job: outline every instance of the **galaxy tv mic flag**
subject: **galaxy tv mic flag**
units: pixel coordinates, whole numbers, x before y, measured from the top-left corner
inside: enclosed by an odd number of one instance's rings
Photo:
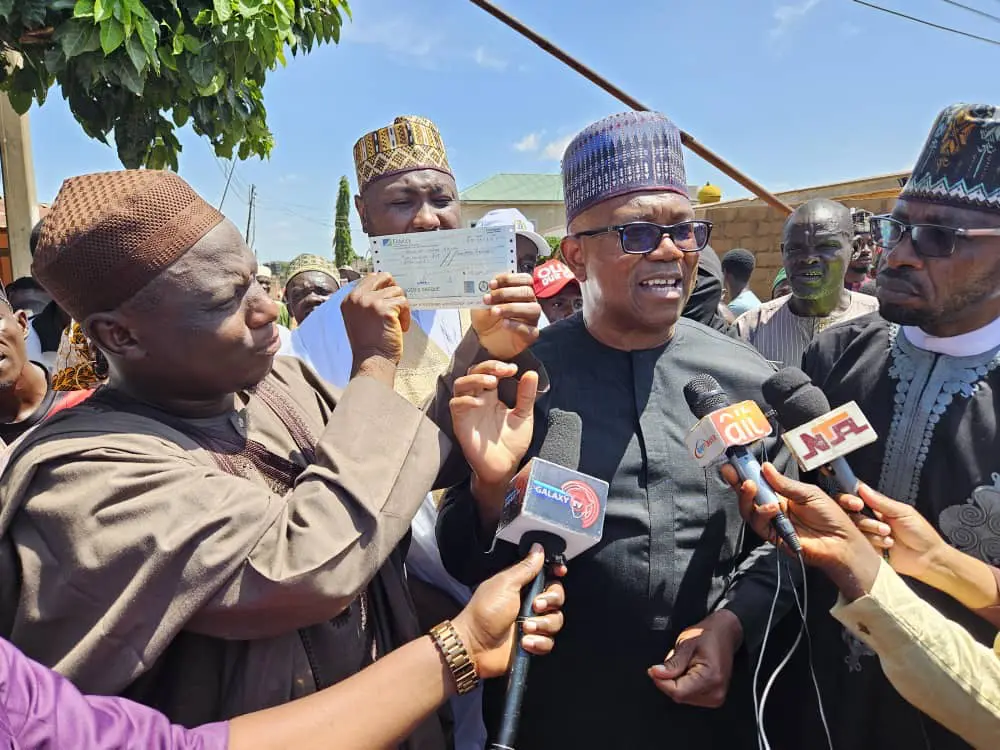
[[[573,468],[579,466],[582,437],[582,420],[576,413],[553,409],[549,414],[547,432],[539,453],[541,457],[531,459],[511,481],[495,537],[519,546],[523,555],[532,543],[538,542],[544,547],[547,560],[571,559],[597,544],[602,538],[609,486],[606,482],[582,473]],[[502,716],[496,739],[490,750],[514,750],[531,656],[519,646],[524,631],[519,623]],[[542,570],[523,595],[519,619],[521,623],[533,614],[533,603],[544,587],[546,570]]]

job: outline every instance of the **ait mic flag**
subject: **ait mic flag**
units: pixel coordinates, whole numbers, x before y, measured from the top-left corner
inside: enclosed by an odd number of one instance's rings
[[[770,423],[756,403],[750,399],[715,411],[702,418],[689,433],[685,441],[691,456],[701,467],[707,467],[726,452],[727,448],[751,444],[771,434],[772,428]]]
[[[803,471],[812,471],[877,440],[877,435],[858,405],[852,401],[794,429],[786,432],[782,436],[785,443]]]

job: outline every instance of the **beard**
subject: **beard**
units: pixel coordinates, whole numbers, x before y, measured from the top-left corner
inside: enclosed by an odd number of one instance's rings
[[[969,309],[997,295],[997,285],[991,273],[981,278],[972,280],[968,287],[950,297],[940,305],[916,308],[879,301],[879,314],[887,321],[901,325],[918,327],[926,330],[937,325],[948,323],[961,318],[968,313]]]

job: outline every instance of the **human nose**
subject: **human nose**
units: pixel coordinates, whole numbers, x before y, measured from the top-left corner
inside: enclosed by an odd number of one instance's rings
[[[921,269],[924,265],[923,260],[916,251],[912,238],[911,232],[905,232],[896,246],[889,250],[885,250],[883,254],[882,265],[892,268],[910,267]]]
[[[278,304],[267,293],[256,295],[248,306],[247,325],[252,329],[259,328],[271,324],[277,320],[279,311]]]
[[[440,228],[441,223],[436,210],[429,202],[423,202],[414,217],[412,223],[413,230],[418,231],[432,231]]]
[[[657,247],[650,252],[646,256],[649,260],[658,262],[675,261],[680,260],[684,254],[677,246],[669,233],[664,232],[661,237]]]

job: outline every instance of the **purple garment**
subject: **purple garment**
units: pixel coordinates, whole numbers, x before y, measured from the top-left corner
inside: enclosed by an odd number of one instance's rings
[[[67,679],[29,659],[6,640],[0,639],[0,750],[226,750],[228,743],[228,725],[224,723],[211,724],[191,730],[171,724],[165,716],[150,708],[119,697],[84,696]]]

